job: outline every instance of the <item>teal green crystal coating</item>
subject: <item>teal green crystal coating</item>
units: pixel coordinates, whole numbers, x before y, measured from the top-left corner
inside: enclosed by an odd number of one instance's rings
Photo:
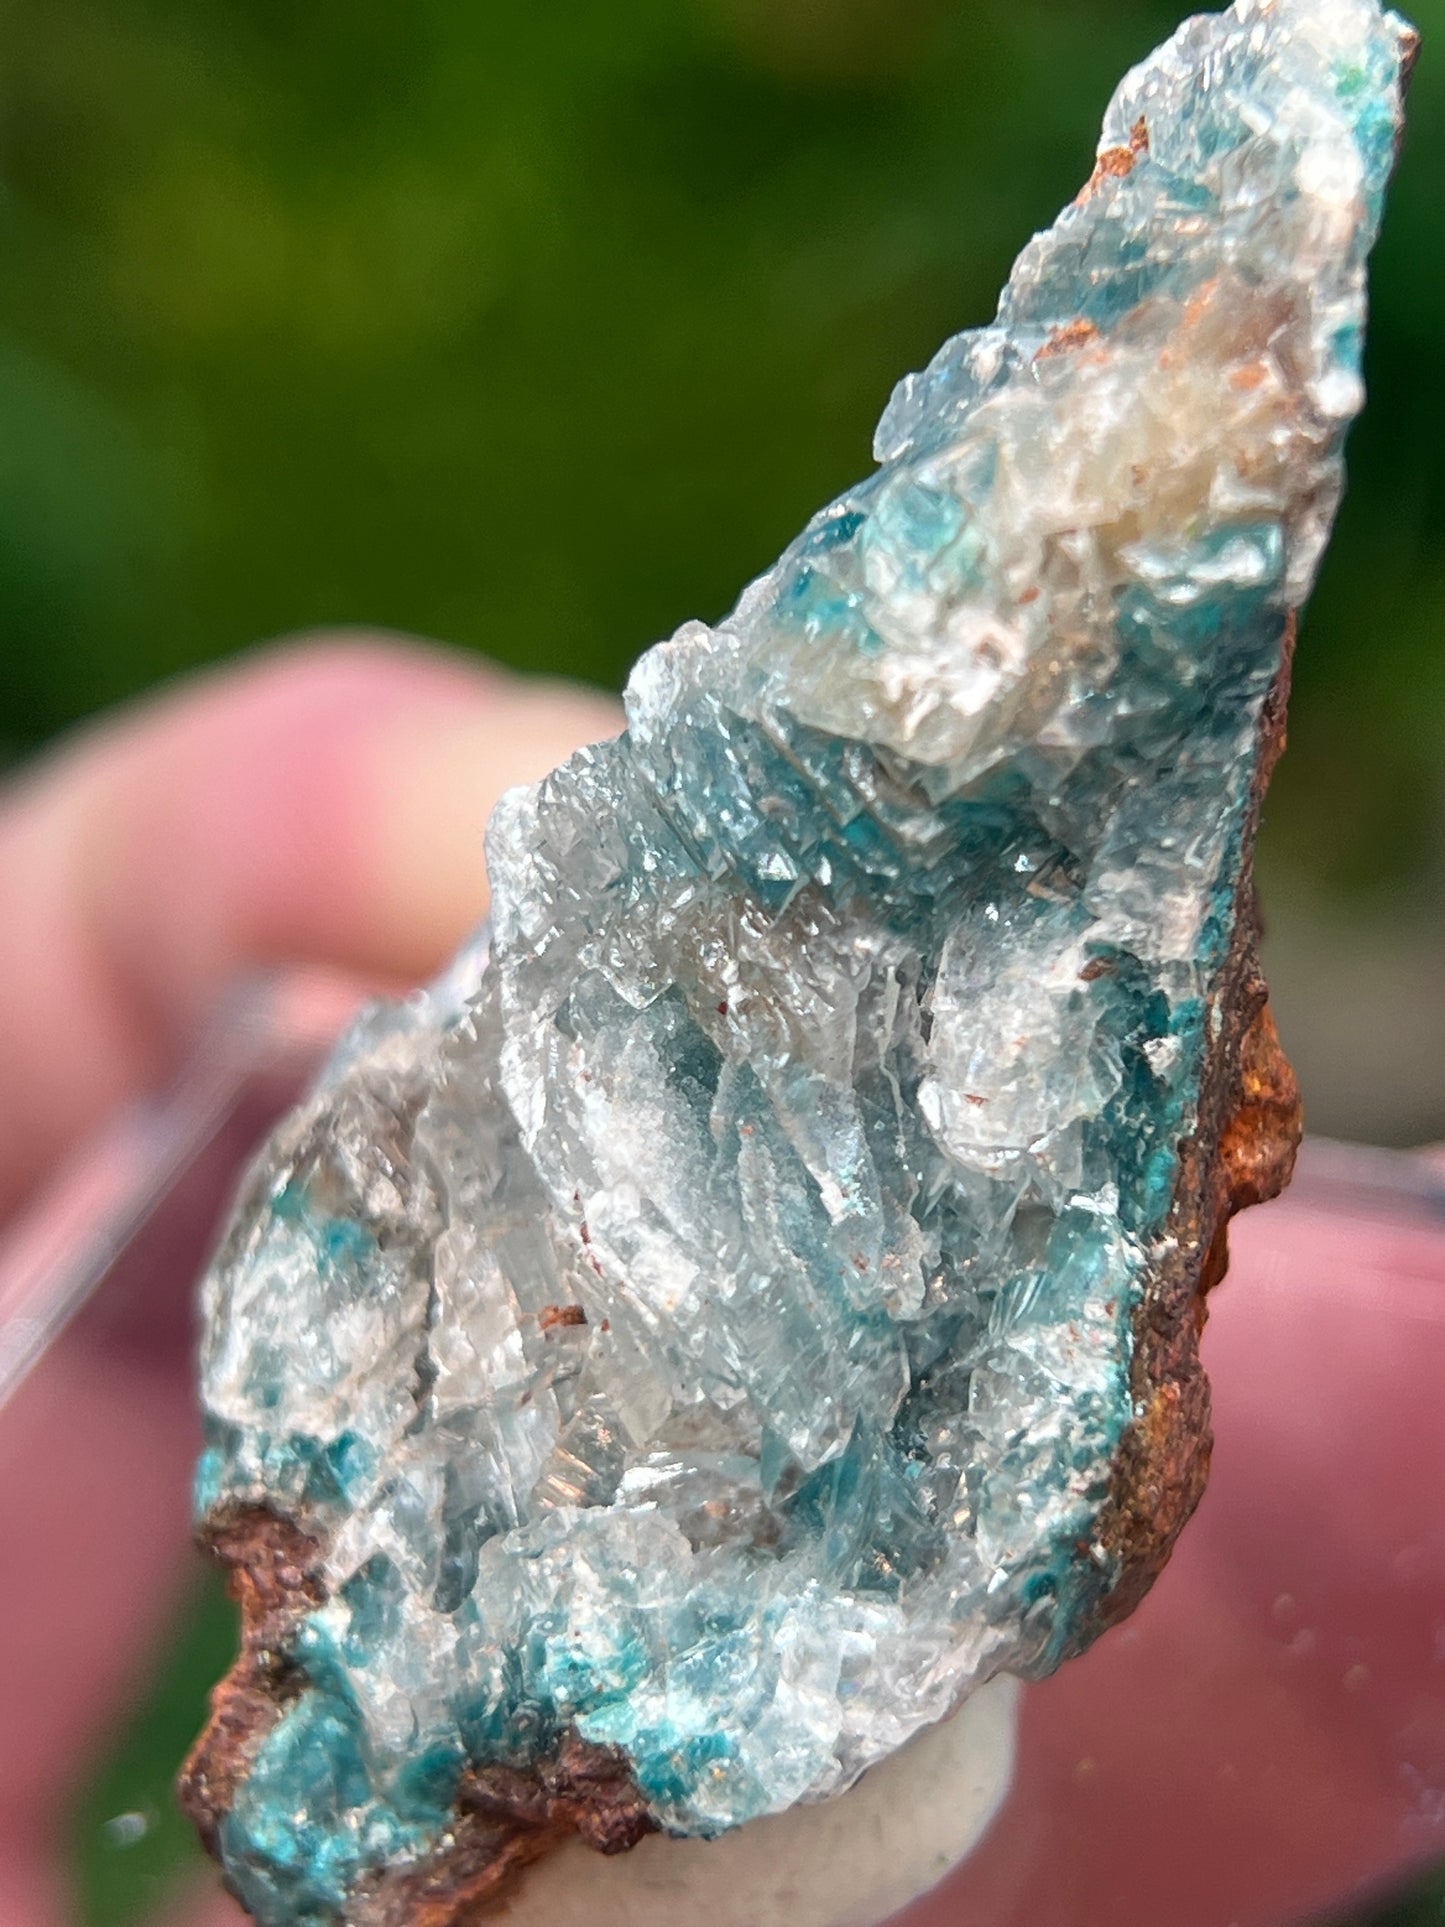
[[[427,995],[369,1015],[260,1165],[207,1284],[201,1513],[262,1502],[321,1539],[327,1596],[295,1635],[296,1692],[263,1742],[221,1831],[228,1877],[263,1922],[337,1923],[368,1876],[434,1849],[467,1763],[535,1764],[570,1730],[622,1751],[658,1823],[704,1836],[840,1789],[999,1669],[1038,1675],[1089,1638],[1117,1572],[1096,1531],[1132,1407],[1133,1317],[1167,1251],[1252,836],[1263,708],[1329,534],[1347,426],[1360,406],[1366,263],[1399,135],[1405,28],[1370,0],[1247,0],[1190,22],[1119,91],[1091,189],[1022,254],[993,325],[958,336],[895,393],[878,432],[876,472],[822,513],[716,629],[695,622],[641,658],[627,692],[628,731],[502,803],[489,836],[494,934]]]

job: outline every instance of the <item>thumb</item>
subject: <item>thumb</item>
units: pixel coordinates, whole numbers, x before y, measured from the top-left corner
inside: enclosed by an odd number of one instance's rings
[[[67,1142],[163,1074],[178,1043],[237,973],[272,962],[322,962],[410,981],[434,971],[486,909],[483,830],[498,796],[513,784],[536,779],[584,742],[615,733],[620,720],[614,704],[569,684],[532,682],[424,646],[390,639],[335,637],[275,646],[81,732],[0,794],[0,897],[9,911],[0,932],[0,1213],[23,1193]]]

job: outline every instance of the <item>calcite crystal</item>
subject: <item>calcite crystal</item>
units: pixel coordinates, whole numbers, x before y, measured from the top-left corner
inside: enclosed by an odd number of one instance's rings
[[[1396,148],[1413,34],[1370,0],[1246,0],[1191,22],[1121,86],[1088,187],[1019,260],[992,325],[960,335],[892,397],[869,478],[824,511],[716,628],[693,622],[640,659],[627,691],[628,731],[503,802],[489,836],[493,932],[427,994],[368,1014],[257,1166],[205,1288],[203,1522],[246,1606],[246,1646],[188,1771],[186,1794],[244,1903],[265,1923],[460,1921],[566,1833],[613,1851],[652,1829],[705,1837],[837,1792],[996,1673],[1045,1674],[1138,1600],[1198,1497],[1208,1456],[1207,1391],[1196,1354],[1202,1294],[1223,1270],[1225,1218],[1286,1179],[1298,1115],[1257,972],[1250,861],[1262,792],[1280,745],[1293,634],[1340,498],[1342,438],[1359,407],[1367,257]]]

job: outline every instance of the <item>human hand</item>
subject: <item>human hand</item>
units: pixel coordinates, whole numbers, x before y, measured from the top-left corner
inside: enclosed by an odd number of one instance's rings
[[[432,973],[486,910],[482,830],[502,789],[543,774],[580,744],[616,731],[616,707],[571,686],[528,683],[414,646],[338,640],[270,652],[101,721],[0,792],[0,1221],[119,1106],[165,1083],[197,1029],[236,979],[272,964],[323,962],[375,982],[408,983]],[[97,1349],[63,1339],[5,1414],[0,1436],[0,1918],[3,1927],[56,1927],[69,1916],[58,1833],[73,1790],[150,1667],[197,1570],[189,1536],[189,1480],[199,1436],[187,1343],[157,1330],[154,1343]],[[239,1911],[218,1895],[214,1918],[240,1921]]]
[[[905,1918],[916,1927],[1283,1927],[1445,1845],[1445,1528],[1438,1522],[1445,1435],[1435,1416],[1445,1357],[1440,1235],[1334,1218],[1307,1204],[1286,1204],[1244,1220],[1204,1353],[1216,1383],[1218,1447],[1214,1485],[1172,1566],[1137,1616],[1028,1698],[1018,1789],[975,1859]],[[420,650],[338,644],[269,655],[104,724],[25,777],[0,802],[0,986],[0,1211],[13,1207],[61,1155],[130,1096],[163,1081],[181,1045],[237,974],[270,962],[323,961],[369,978],[414,981],[441,962],[484,909],[481,830],[498,793],[617,725],[611,706],[571,690],[528,686]],[[0,1537],[15,1577],[0,1595],[0,1921],[48,1927],[66,1912],[54,1831],[69,1788],[164,1629],[190,1568],[186,1504],[195,1424],[188,1374],[169,1359],[97,1360],[62,1347],[13,1416],[8,1463],[30,1467],[23,1482],[0,1466]],[[217,1896],[207,1920],[240,1918]]]

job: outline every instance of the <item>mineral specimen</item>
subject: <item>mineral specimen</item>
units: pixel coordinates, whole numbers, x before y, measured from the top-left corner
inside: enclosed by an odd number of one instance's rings
[[[187,1796],[245,1904],[266,1923],[452,1922],[569,1831],[612,1851],[652,1829],[705,1837],[837,1792],[996,1673],[1046,1673],[1139,1599],[1199,1495],[1208,1452],[1207,1392],[1196,1355],[1201,1295],[1223,1270],[1225,1218],[1286,1179],[1298,1112],[1257,977],[1250,860],[1261,795],[1280,744],[1293,634],[1340,496],[1342,438],[1360,403],[1366,260],[1396,148],[1413,34],[1372,0],[1242,0],[1192,22],[1121,86],[1085,191],[1021,256],[992,325],[959,336],[897,390],[877,433],[878,470],[822,513],[717,628],[694,622],[642,658],[627,689],[628,731],[503,802],[489,835],[494,931],[426,995],[370,1013],[256,1169],[207,1284],[200,1515],[246,1606],[245,1648],[188,1771]]]

